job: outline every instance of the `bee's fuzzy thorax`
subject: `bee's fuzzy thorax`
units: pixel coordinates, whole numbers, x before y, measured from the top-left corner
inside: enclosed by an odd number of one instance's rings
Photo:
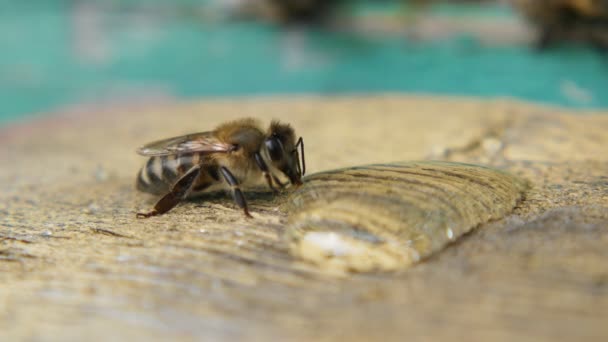
[[[222,141],[244,148],[248,153],[252,153],[258,150],[261,142],[262,142],[264,133],[258,120],[251,118],[242,119],[231,121],[218,126],[215,130],[215,135]]]
[[[248,128],[250,129],[257,130],[261,131],[261,126],[260,122],[256,119],[252,118],[243,118],[224,123],[220,125],[213,131],[224,136],[229,136],[237,131]]]

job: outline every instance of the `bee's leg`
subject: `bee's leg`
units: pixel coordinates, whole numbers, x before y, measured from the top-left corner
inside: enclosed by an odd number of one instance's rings
[[[249,212],[246,201],[237,181],[233,174],[225,167],[220,167],[220,171],[222,175],[225,180],[230,186],[232,190],[233,197],[238,206],[243,209],[246,216],[250,218],[252,217]]]
[[[154,209],[146,213],[137,213],[137,218],[147,218],[153,216],[160,215],[170,210],[174,207],[189,194],[193,186],[200,175],[201,170],[199,165],[195,165],[182,176],[173,186],[170,192],[165,195],[155,204]]]
[[[274,181],[281,189],[285,188],[286,184],[287,183],[282,183],[273,173],[272,177]]]
[[[269,169],[267,165],[258,152],[257,151],[254,155],[255,160],[257,165],[262,172],[266,180],[268,185],[270,188],[274,193],[278,193],[278,190],[274,187],[273,183],[273,179],[271,176]]]

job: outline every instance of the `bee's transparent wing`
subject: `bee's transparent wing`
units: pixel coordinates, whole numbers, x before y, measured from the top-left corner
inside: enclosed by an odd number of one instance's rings
[[[144,156],[152,156],[175,155],[193,153],[206,153],[228,152],[234,149],[234,145],[221,141],[214,136],[212,132],[200,132],[161,140],[149,143],[141,147],[137,151],[137,153]]]

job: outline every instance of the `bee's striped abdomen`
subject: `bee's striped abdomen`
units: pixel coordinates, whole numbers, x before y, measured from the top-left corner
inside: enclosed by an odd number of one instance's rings
[[[149,158],[147,162],[138,173],[136,185],[138,190],[158,195],[167,193],[171,188],[175,182],[200,160],[200,155],[195,154],[191,155],[182,155],[180,156],[170,155],[154,157]]]

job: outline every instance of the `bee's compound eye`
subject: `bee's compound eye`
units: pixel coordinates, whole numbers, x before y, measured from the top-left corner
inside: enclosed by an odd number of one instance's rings
[[[283,156],[283,146],[281,142],[278,138],[274,137],[270,137],[272,138],[268,138],[265,142],[270,157],[272,161],[276,161],[280,160]]]

